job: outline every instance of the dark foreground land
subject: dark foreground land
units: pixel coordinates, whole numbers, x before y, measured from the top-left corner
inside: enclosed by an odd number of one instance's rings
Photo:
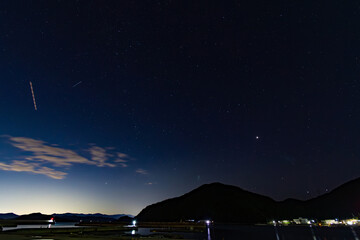
[[[136,239],[147,239],[154,240],[158,239],[165,240],[184,239],[182,236],[173,232],[201,232],[206,228],[200,225],[178,224],[175,225],[171,224],[157,224],[153,225],[149,224],[146,227],[152,228],[150,235],[143,236],[138,234],[133,235],[129,232],[138,228],[134,227],[126,227],[113,224],[103,224],[99,225],[91,224],[91,226],[87,226],[76,228],[54,228],[32,229],[20,229],[0,232],[0,240],[26,240],[30,239],[53,240],[63,240],[68,239],[72,240],[85,239],[89,240],[110,239],[121,239],[125,240]],[[166,231],[162,231],[159,229],[166,229]]]

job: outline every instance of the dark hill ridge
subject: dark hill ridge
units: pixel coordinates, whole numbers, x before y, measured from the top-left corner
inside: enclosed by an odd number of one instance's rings
[[[13,213],[1,213],[0,215],[0,219],[13,219],[19,216]]]
[[[0,212],[0,220],[26,220],[24,221],[33,220],[49,220],[53,217],[55,218],[56,222],[80,222],[78,221],[87,222],[111,222],[116,221],[120,218],[123,217],[127,217],[131,218],[132,216],[133,215],[119,214],[109,215],[97,213],[93,214],[68,213],[60,214],[45,215],[40,213],[34,213],[30,214],[22,215],[19,216],[13,213],[6,213],[1,214]]]
[[[58,213],[54,213],[53,216],[68,217],[74,217],[72,216],[81,217],[87,217],[102,218],[117,219],[124,216],[128,216],[129,215],[123,214],[116,214],[110,215],[98,213],[91,214],[75,213],[64,213],[60,214]]]
[[[63,214],[53,214],[54,217],[57,222],[77,222],[81,221],[84,222],[110,222],[114,221],[123,216],[128,216],[124,214],[121,214],[109,215],[97,213],[93,214],[89,214],[69,213],[65,213]]]
[[[31,213],[33,214],[22,215],[14,219],[17,220],[49,220],[54,216],[50,215],[46,215],[39,213]]]
[[[219,183],[213,183],[211,184],[206,184],[182,196],[151,205],[142,210],[136,218],[140,221],[175,221],[191,219],[211,219],[223,222],[239,222],[244,223],[261,222],[266,221],[269,216],[275,216],[276,202],[268,197],[246,191],[240,188],[234,186],[226,185]]]
[[[360,216],[360,178],[357,178],[346,183],[336,188],[329,193],[320,196],[311,200],[307,201],[309,207],[312,211],[311,214],[325,218],[333,216],[343,217]]]
[[[122,223],[131,224],[134,219],[135,218],[126,215],[121,217],[116,221],[120,223],[120,222]]]
[[[322,219],[327,218],[346,218],[360,215],[360,177],[340,186],[329,193],[323,195],[316,198],[305,201],[290,199],[284,201],[278,202],[268,197],[246,191],[238,187],[218,183],[206,184],[182,196],[170,199],[148,206],[140,212],[136,218],[140,221],[177,221],[191,219],[210,219],[221,222],[256,223],[265,222],[272,219],[281,219],[303,217],[309,217]]]

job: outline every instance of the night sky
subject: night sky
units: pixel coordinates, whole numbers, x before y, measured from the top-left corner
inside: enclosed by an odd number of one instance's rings
[[[94,212],[136,214],[147,205],[172,197],[181,195],[205,183],[220,182],[233,185],[280,200],[288,198],[306,199],[320,195],[360,175],[360,3],[354,1],[179,1],[16,1],[0,1],[0,212],[31,213]],[[32,81],[37,110],[35,110],[30,86]]]

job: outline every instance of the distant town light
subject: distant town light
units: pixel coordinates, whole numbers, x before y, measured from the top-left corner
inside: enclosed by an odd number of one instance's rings
[[[132,223],[135,228],[136,225],[136,220],[133,220]]]
[[[209,225],[210,224],[210,220],[206,220],[206,224]]]
[[[347,219],[346,221],[345,219],[346,225],[358,225],[360,222],[358,219]]]

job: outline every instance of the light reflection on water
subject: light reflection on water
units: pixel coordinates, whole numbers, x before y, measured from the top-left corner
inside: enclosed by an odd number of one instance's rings
[[[351,227],[351,230],[354,236],[354,238],[355,240],[359,240],[358,236],[353,227]]]
[[[317,239],[314,232],[312,225],[310,225],[310,229],[312,234],[313,240],[317,240]]]
[[[280,240],[279,234],[277,228],[275,220],[274,222],[274,226],[276,238],[278,240]]]
[[[15,227],[3,227],[3,231],[13,230],[18,229],[30,229],[47,228],[71,228],[78,227],[74,225],[77,223],[73,222],[63,222],[65,223],[47,224],[43,224],[25,225],[18,225]]]

